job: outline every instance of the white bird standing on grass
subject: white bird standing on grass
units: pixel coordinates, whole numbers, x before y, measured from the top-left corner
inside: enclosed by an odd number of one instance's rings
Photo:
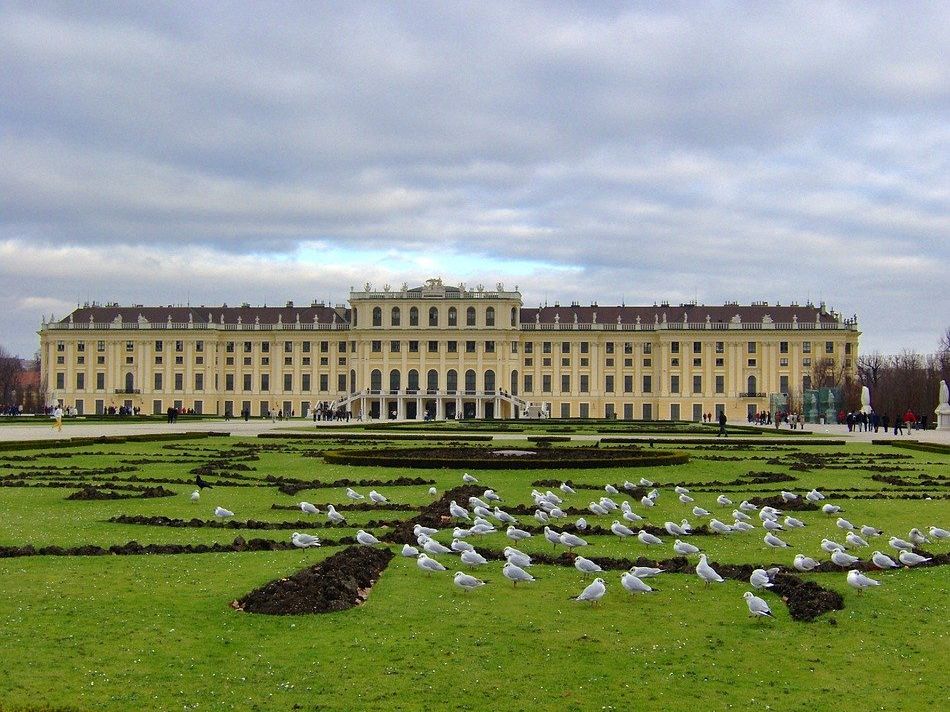
[[[427,538],[423,543],[423,547],[424,551],[430,554],[448,554],[453,553],[451,548],[445,546],[436,540],[431,538]]]
[[[401,551],[401,555],[408,558],[414,558],[418,557],[419,553],[418,549],[408,544],[404,544]]]
[[[597,578],[590,584],[577,596],[572,600],[579,601],[589,601],[593,605],[605,595],[606,589],[604,579]]]
[[[457,504],[455,500],[450,501],[450,515],[453,517],[463,519],[470,522],[470,516],[468,511]]]
[[[561,544],[565,546],[570,550],[574,548],[588,545],[587,541],[573,534],[566,532],[560,534],[559,540]]]
[[[847,583],[861,592],[866,588],[881,585],[879,581],[869,578],[856,569],[851,569],[847,575]]]
[[[215,516],[223,519],[225,518],[234,517],[234,512],[219,506],[215,508],[214,513]]]
[[[473,549],[461,552],[460,558],[462,562],[469,566],[478,566],[486,564],[487,560],[483,556]]]
[[[569,485],[565,482],[558,487],[561,491],[567,494],[571,494],[572,495],[576,493],[574,489]]]
[[[701,554],[700,560],[695,569],[697,576],[707,585],[713,582],[722,583],[724,580],[708,563],[706,554]]]
[[[793,566],[798,570],[804,572],[810,571],[816,568],[820,565],[818,561],[810,557],[805,556],[801,554],[797,554],[794,558]]]
[[[461,553],[461,552],[474,550],[473,545],[463,540],[458,538],[454,538],[450,545],[451,550],[455,552]]]
[[[898,555],[900,562],[909,567],[928,562],[932,560],[931,558],[922,556],[910,551],[901,550]]]
[[[929,534],[934,537],[940,539],[945,539],[950,538],[950,531],[934,526],[929,526]]]
[[[871,560],[876,567],[880,569],[899,568],[899,565],[891,558],[879,551],[875,551],[872,555]]]
[[[725,507],[731,506],[734,502],[724,495],[719,495],[716,500],[718,505]]]
[[[842,507],[828,503],[825,504],[821,506],[822,512],[828,515],[832,515],[842,511]]]
[[[503,568],[503,575],[513,583],[513,587],[515,587],[519,581],[524,582],[532,582],[536,580],[532,575],[510,561],[508,561]]]
[[[469,475],[468,473],[464,473],[462,477],[463,482],[467,484],[477,484],[478,480],[473,476]]]
[[[301,501],[299,505],[302,512],[308,514],[319,514],[319,510],[316,506],[311,503],[305,501]]]
[[[361,529],[357,531],[356,538],[357,543],[364,546],[374,546],[380,544],[380,541],[373,535]]]
[[[637,538],[642,544],[650,546],[661,545],[663,544],[662,540],[658,537],[643,530],[640,530],[637,534]]]
[[[746,601],[749,611],[751,617],[768,617],[772,619],[773,615],[766,601],[750,592],[746,591],[743,595]]]
[[[388,502],[388,499],[386,497],[374,490],[371,490],[369,494],[370,500],[376,504],[383,504]]]
[[[674,552],[679,555],[684,556],[700,553],[699,548],[692,544],[686,542],[682,542],[680,539],[676,539],[674,545]]]
[[[506,532],[506,536],[513,541],[518,541],[526,539],[532,536],[530,532],[520,529],[519,529],[512,525],[507,528]]]
[[[431,497],[437,495],[437,490],[435,486],[429,488],[428,493]]]
[[[503,551],[506,561],[515,565],[521,568],[526,568],[532,566],[532,560],[530,556],[512,547],[506,547]]]
[[[846,543],[856,548],[867,547],[868,545],[867,541],[862,538],[856,534],[852,531],[849,531],[846,535]]]
[[[770,588],[774,585],[770,580],[768,573],[763,569],[755,569],[750,576],[749,582],[755,589]]]
[[[336,511],[335,507],[331,504],[332,505],[328,505],[327,516],[330,521],[335,524],[339,524],[345,522],[345,517]]]
[[[361,500],[365,499],[365,496],[348,487],[345,491],[347,497],[353,500]]]
[[[658,575],[664,573],[664,570],[655,567],[643,566],[634,566],[629,571],[631,574],[639,578],[653,577]]]
[[[625,572],[621,577],[621,583],[624,588],[631,593],[648,593],[653,592],[654,589],[647,584],[643,582],[640,578],[629,572]]]
[[[846,568],[852,565],[858,561],[858,557],[849,554],[842,550],[837,550],[831,553],[831,561],[837,565]]]
[[[190,496],[191,502],[195,502],[199,501],[200,497],[200,490],[196,489]]]
[[[417,562],[417,566],[431,576],[431,572],[438,572],[447,570],[442,564],[434,559],[428,557],[426,553],[423,552],[418,555]]]
[[[311,535],[294,532],[291,537],[291,541],[295,547],[302,548],[319,547],[320,545],[318,537]]]
[[[634,536],[634,531],[620,523],[620,522],[616,520],[610,525],[611,532],[622,539],[625,538]]]
[[[574,567],[585,576],[602,571],[602,567],[592,561],[581,556],[576,556],[574,563]]]
[[[460,571],[455,573],[453,580],[454,584],[464,591],[469,591],[479,587],[484,586],[486,582]]]

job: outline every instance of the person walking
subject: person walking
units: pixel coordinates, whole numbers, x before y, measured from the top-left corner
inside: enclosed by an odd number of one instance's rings
[[[903,420],[899,414],[895,417],[894,428],[894,435],[897,435],[899,430],[901,435],[905,434],[904,433],[904,427]]]
[[[57,405],[53,411],[53,416],[54,422],[52,427],[58,432],[61,432],[62,428],[63,414],[63,410],[61,406]]]
[[[915,425],[916,421],[916,417],[911,409],[908,409],[904,416],[904,421],[906,425],[908,435],[911,435]]]
[[[718,418],[719,426],[719,430],[716,437],[722,436],[727,437],[726,428],[727,418],[725,415],[724,411],[721,411]]]

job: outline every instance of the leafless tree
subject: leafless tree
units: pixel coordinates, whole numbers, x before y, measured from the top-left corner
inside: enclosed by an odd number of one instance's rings
[[[22,370],[20,359],[8,353],[4,347],[0,344],[0,406],[5,405],[14,405],[15,401],[19,401],[19,393],[17,393],[19,382],[19,375]]]

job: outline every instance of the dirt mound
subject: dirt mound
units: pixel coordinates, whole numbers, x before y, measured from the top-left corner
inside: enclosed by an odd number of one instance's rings
[[[769,506],[782,510],[797,511],[819,510],[819,506],[801,497],[787,502],[780,494],[767,497],[753,497],[749,499],[749,502],[760,507]]]
[[[449,515],[450,503],[454,500],[462,506],[467,508],[469,496],[481,497],[485,490],[485,486],[469,485],[464,485],[446,491],[439,499],[422,508],[417,516],[407,520],[395,523],[392,530],[384,535],[384,539],[389,542],[401,544],[416,544],[416,535],[412,532],[416,524],[428,527],[443,528],[452,522]]]
[[[135,498],[155,498],[175,496],[176,493],[160,486],[156,487],[133,488],[138,494],[132,494],[104,488],[87,485],[67,496],[66,500],[80,501],[101,500],[119,500]]]
[[[241,611],[274,615],[293,615],[342,611],[358,605],[365,601],[371,588],[380,577],[394,555],[390,550],[359,546],[354,546],[343,550],[324,560],[289,577],[273,581],[232,603],[232,607]]]
[[[844,599],[839,593],[822,587],[812,581],[805,581],[793,575],[780,573],[775,576],[772,591],[781,597],[786,604],[792,619],[800,621],[811,621],[830,611],[844,609]]]

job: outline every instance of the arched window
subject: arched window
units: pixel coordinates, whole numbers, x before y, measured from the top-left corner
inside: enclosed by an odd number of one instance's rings
[[[757,392],[757,387],[756,389],[757,383],[755,375],[749,375],[747,382],[747,391],[751,396]]]
[[[370,386],[371,390],[376,391],[380,391],[382,387],[381,384],[381,371],[375,368],[371,373],[371,381]]]
[[[376,327],[380,327],[382,324],[382,311],[380,307],[374,307],[372,311],[372,326]]]
[[[518,372],[514,369],[511,374],[510,385],[510,394],[516,396],[518,395]]]
[[[487,370],[484,375],[484,390],[487,392],[491,392],[495,390],[495,374],[493,370]]]
[[[448,310],[447,322],[448,326],[452,327],[457,326],[457,311],[456,307],[452,306]]]
[[[447,387],[446,389],[448,393],[453,393],[458,390],[458,378],[457,373],[454,369],[450,369],[447,373]]]
[[[134,377],[132,372],[128,372],[125,376],[125,388],[126,392],[130,392],[134,390]]]
[[[434,369],[427,371],[427,389],[431,392],[436,392],[439,387],[439,379],[438,372]]]
[[[409,317],[409,326],[419,326],[419,311],[417,307],[414,306],[410,308]]]
[[[389,381],[389,389],[392,391],[398,391],[400,388],[400,371],[396,369],[393,369],[390,374]]]
[[[418,391],[419,387],[419,374],[417,370],[413,369],[408,371],[407,385],[407,389],[411,392]]]
[[[485,318],[486,320],[486,326],[492,327],[495,326],[495,311],[494,307],[489,306],[486,310]]]
[[[439,315],[437,307],[432,306],[434,307],[430,307],[429,312],[428,322],[430,327],[437,327],[439,324]]]
[[[466,326],[476,326],[476,313],[475,308],[470,306],[466,311]]]
[[[356,386],[356,371],[351,369],[350,374],[350,394],[355,393],[357,389]]]
[[[475,392],[477,387],[476,384],[476,374],[474,370],[468,369],[465,374],[465,390],[468,392]]]
[[[400,309],[398,306],[394,306],[391,311],[391,326],[400,326],[401,316]]]
[[[513,328],[517,326],[517,312],[516,308],[512,307],[510,315],[510,324]]]

